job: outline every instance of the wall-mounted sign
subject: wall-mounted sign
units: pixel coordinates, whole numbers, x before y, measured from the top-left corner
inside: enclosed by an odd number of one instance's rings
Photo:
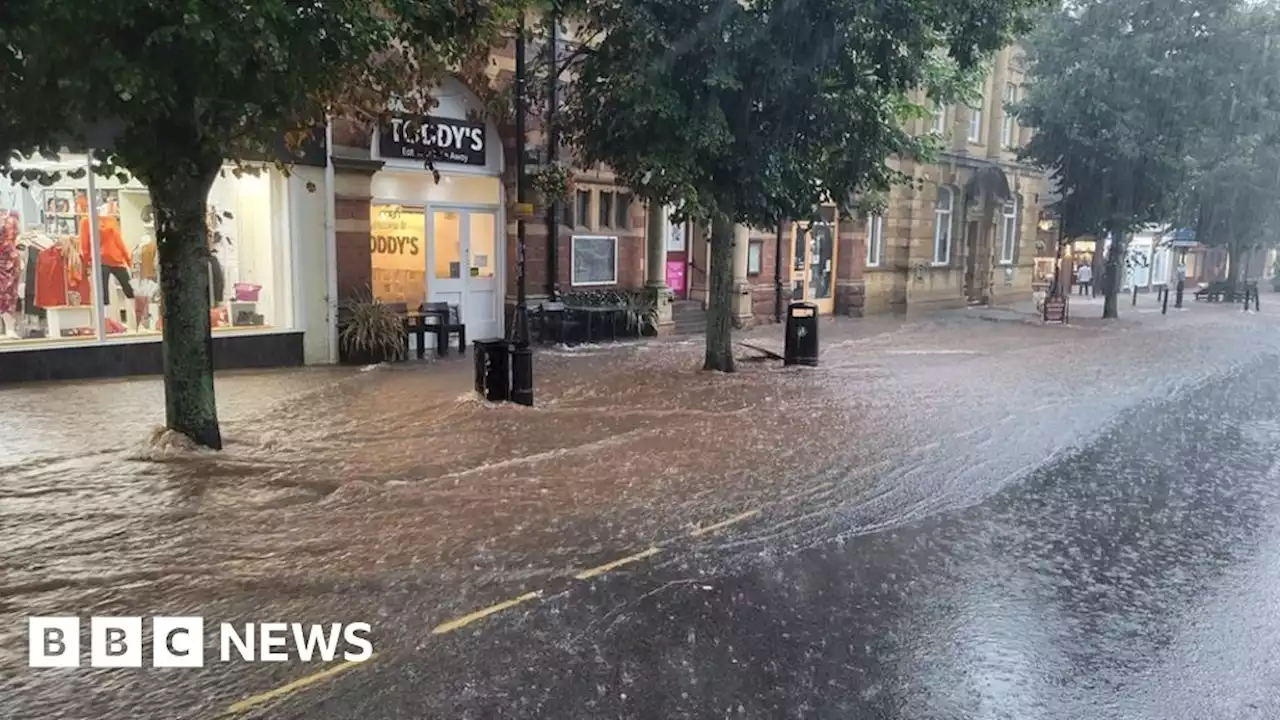
[[[379,131],[379,152],[384,159],[398,158],[457,164],[485,166],[487,161],[485,125],[480,122],[430,116],[418,117],[396,113]]]

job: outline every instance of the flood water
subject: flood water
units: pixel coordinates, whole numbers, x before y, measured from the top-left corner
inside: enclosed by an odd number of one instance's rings
[[[115,671],[39,672],[26,669],[26,615],[200,615],[217,620],[374,620],[380,653],[424,652],[426,632],[436,623],[564,575],[746,510],[770,508],[769,531],[700,559],[716,570],[749,567],[761,553],[793,557],[829,543],[892,532],[983,504],[1061,458],[1090,447],[1117,421],[1143,422],[1142,408],[1197,393],[1229,376],[1277,375],[1280,318],[1210,310],[1169,318],[1170,322],[1054,329],[980,321],[960,314],[920,321],[824,324],[822,366],[815,371],[747,361],[731,376],[698,372],[701,345],[694,341],[548,351],[537,355],[537,407],[492,406],[474,398],[470,359],[434,364],[223,375],[217,380],[226,451],[205,452],[162,430],[162,388],[155,378],[0,389],[0,696],[15,704],[6,717],[206,717],[239,697],[288,681],[298,668],[209,668],[177,677]],[[890,544],[879,549],[881,564],[893,553],[910,554]],[[954,538],[956,563],[973,550]],[[856,575],[857,558],[839,560]],[[1147,462],[1136,454],[1124,468]]]

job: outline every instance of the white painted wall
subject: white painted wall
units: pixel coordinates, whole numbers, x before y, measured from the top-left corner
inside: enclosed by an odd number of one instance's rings
[[[325,174],[322,168],[296,166],[288,182],[289,213],[292,232],[291,245],[293,264],[294,314],[295,327],[304,331],[304,359],[307,364],[325,364],[331,362],[332,352],[336,338],[336,330],[329,312],[328,292],[329,274],[334,271],[329,265],[326,250],[326,194],[331,191],[325,186]],[[309,182],[315,190],[307,190]]]

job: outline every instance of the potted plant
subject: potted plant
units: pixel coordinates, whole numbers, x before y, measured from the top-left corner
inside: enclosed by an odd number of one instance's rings
[[[1280,256],[1277,257],[1273,264],[1273,275],[1271,281],[1274,291],[1280,292]]]
[[[623,299],[626,333],[641,337],[656,335],[658,320],[658,306],[652,293],[647,291],[634,291],[626,294]]]
[[[344,303],[341,309],[339,327],[339,347],[343,363],[365,365],[404,359],[406,334],[403,318],[391,307],[376,300],[369,294],[363,294]]]

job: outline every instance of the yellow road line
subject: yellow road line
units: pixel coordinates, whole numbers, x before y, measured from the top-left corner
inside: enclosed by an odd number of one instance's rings
[[[715,531],[741,522],[759,515],[761,510],[757,509],[736,515],[720,522],[710,525],[694,529],[690,534],[693,537],[698,537]]]
[[[600,575],[622,566],[650,557],[660,552],[660,548],[652,547],[647,550],[612,562],[579,572],[574,577],[580,580],[586,580]]]
[[[345,661],[313,674],[298,679],[263,693],[251,696],[230,705],[227,714],[238,714],[255,707],[332,677],[340,673],[373,659],[373,654],[368,659],[361,661]]]
[[[477,621],[525,602],[542,597],[540,591],[534,591],[482,609],[437,626],[431,631],[434,636],[451,632]]]

